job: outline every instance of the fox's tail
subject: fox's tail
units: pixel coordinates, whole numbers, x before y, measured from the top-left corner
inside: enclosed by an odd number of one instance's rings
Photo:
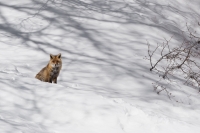
[[[43,81],[42,79],[42,75],[38,73],[35,77],[35,78],[40,80]]]

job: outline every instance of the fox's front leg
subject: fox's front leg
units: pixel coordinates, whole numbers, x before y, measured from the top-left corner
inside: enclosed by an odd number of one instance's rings
[[[49,81],[47,82],[52,83],[52,78],[49,78]]]
[[[57,78],[58,77],[54,78],[53,82],[56,84],[57,84]]]

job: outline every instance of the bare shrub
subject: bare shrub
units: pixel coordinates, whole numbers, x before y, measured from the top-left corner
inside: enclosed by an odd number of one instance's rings
[[[183,40],[183,41],[180,45],[173,47],[170,43],[172,36],[169,40],[165,39],[165,41],[161,44],[157,44],[157,45],[152,51],[150,45],[148,41],[147,40],[148,50],[148,58],[147,58],[150,62],[150,67],[151,65],[150,71],[154,71],[158,74],[164,79],[170,80],[172,77],[181,78],[183,77],[184,81],[185,84],[188,85],[199,88],[199,92],[200,90],[200,65],[199,61],[200,57],[200,53],[199,49],[200,43],[200,38],[196,36],[196,32],[191,32],[186,23],[186,25],[188,32],[188,39]],[[167,88],[162,86],[161,92],[162,90],[168,91],[165,89]],[[178,77],[177,73],[180,73],[178,74],[183,76],[182,77]],[[157,57],[157,58],[156,62],[154,59]],[[157,91],[157,93],[160,93],[160,91]],[[156,56],[159,55],[159,57]],[[166,93],[169,94],[169,92]]]

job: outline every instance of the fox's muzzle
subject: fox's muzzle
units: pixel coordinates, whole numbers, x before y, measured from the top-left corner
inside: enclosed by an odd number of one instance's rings
[[[51,64],[51,65],[53,68],[56,67],[60,67],[60,64]]]

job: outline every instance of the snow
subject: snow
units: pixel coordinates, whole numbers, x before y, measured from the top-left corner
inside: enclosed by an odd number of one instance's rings
[[[113,133],[189,133],[200,133],[200,96],[197,89],[184,85],[182,81],[178,79],[173,79],[173,82],[165,83],[172,94],[171,101],[163,90],[159,95],[155,92],[152,84],[159,80],[159,76],[149,71],[150,66],[149,61],[144,58],[147,56],[147,41],[151,44],[152,48],[156,47],[157,43],[162,43],[166,37],[168,39],[173,36],[171,43],[177,46],[185,36],[182,31],[186,31],[186,23],[198,31],[199,6],[199,1],[195,0],[190,1],[172,0],[122,0],[105,1],[97,0],[23,0],[18,1],[12,0],[0,0],[0,70],[0,133]],[[39,81],[33,77],[49,62],[49,53],[54,54],[62,53],[63,66],[60,74],[58,78],[58,84],[51,84]]]

